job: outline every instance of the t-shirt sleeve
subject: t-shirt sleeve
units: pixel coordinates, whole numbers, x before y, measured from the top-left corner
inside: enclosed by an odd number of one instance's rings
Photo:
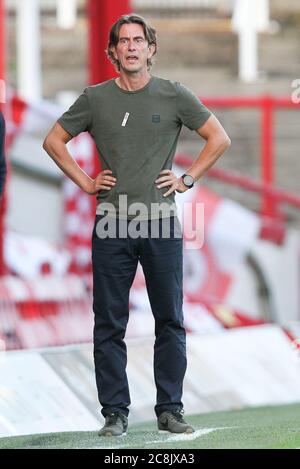
[[[71,106],[57,121],[68,133],[74,137],[78,135],[79,133],[91,130],[91,110],[89,102],[87,87],[83,92]]]
[[[206,106],[202,104],[198,97],[189,89],[182,84],[178,83],[177,104],[177,108],[178,118],[180,122],[191,130],[195,130],[201,127],[207,120],[212,114],[210,110]]]

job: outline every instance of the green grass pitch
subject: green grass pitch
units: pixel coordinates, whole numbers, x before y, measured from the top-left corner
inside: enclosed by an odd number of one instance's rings
[[[263,407],[194,415],[185,418],[194,425],[196,432],[190,435],[158,434],[155,421],[136,425],[129,425],[127,436],[98,438],[97,432],[72,432],[56,433],[0,438],[0,448],[55,449],[81,448],[96,449],[140,449],[232,449],[254,448],[267,449],[285,449],[300,448],[300,404]]]

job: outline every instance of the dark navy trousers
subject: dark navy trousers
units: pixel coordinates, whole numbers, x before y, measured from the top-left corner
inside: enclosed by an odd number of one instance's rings
[[[120,236],[120,232],[117,226],[116,237],[98,238],[96,226],[103,216],[97,214],[92,239],[93,287],[93,306],[95,319],[94,332],[94,357],[97,389],[103,417],[112,412],[121,412],[127,416],[129,412],[128,408],[131,402],[126,372],[127,352],[124,340],[129,314],[129,293],[136,273],[138,262],[140,262],[144,273],[147,291],[155,321],[154,368],[154,376],[157,392],[155,410],[157,416],[165,410],[181,409],[183,405],[181,400],[183,380],[186,370],[186,337],[183,321],[182,302],[183,298],[182,285],[183,277],[182,254],[182,235],[178,236],[178,229],[182,231],[177,216],[170,218],[170,237],[162,236],[162,219],[155,222],[159,228],[158,237],[151,237],[151,221],[140,222],[148,226],[148,236],[133,238],[129,235],[125,238]]]

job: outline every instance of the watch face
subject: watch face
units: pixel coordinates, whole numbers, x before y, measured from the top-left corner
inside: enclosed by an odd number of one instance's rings
[[[189,187],[193,186],[194,182],[194,181],[193,177],[189,175],[185,175],[183,178],[183,181],[185,185]]]

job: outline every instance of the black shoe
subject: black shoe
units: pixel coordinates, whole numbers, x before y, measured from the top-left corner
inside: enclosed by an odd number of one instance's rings
[[[160,414],[157,421],[158,425],[159,433],[163,433],[167,432],[174,433],[194,433],[194,428],[186,422],[183,418],[183,410],[177,410],[175,411],[165,411]]]
[[[126,434],[127,429],[128,425],[128,420],[127,418],[124,414],[116,412],[114,413],[108,414],[105,418],[105,423],[98,433],[99,436],[125,436]]]

